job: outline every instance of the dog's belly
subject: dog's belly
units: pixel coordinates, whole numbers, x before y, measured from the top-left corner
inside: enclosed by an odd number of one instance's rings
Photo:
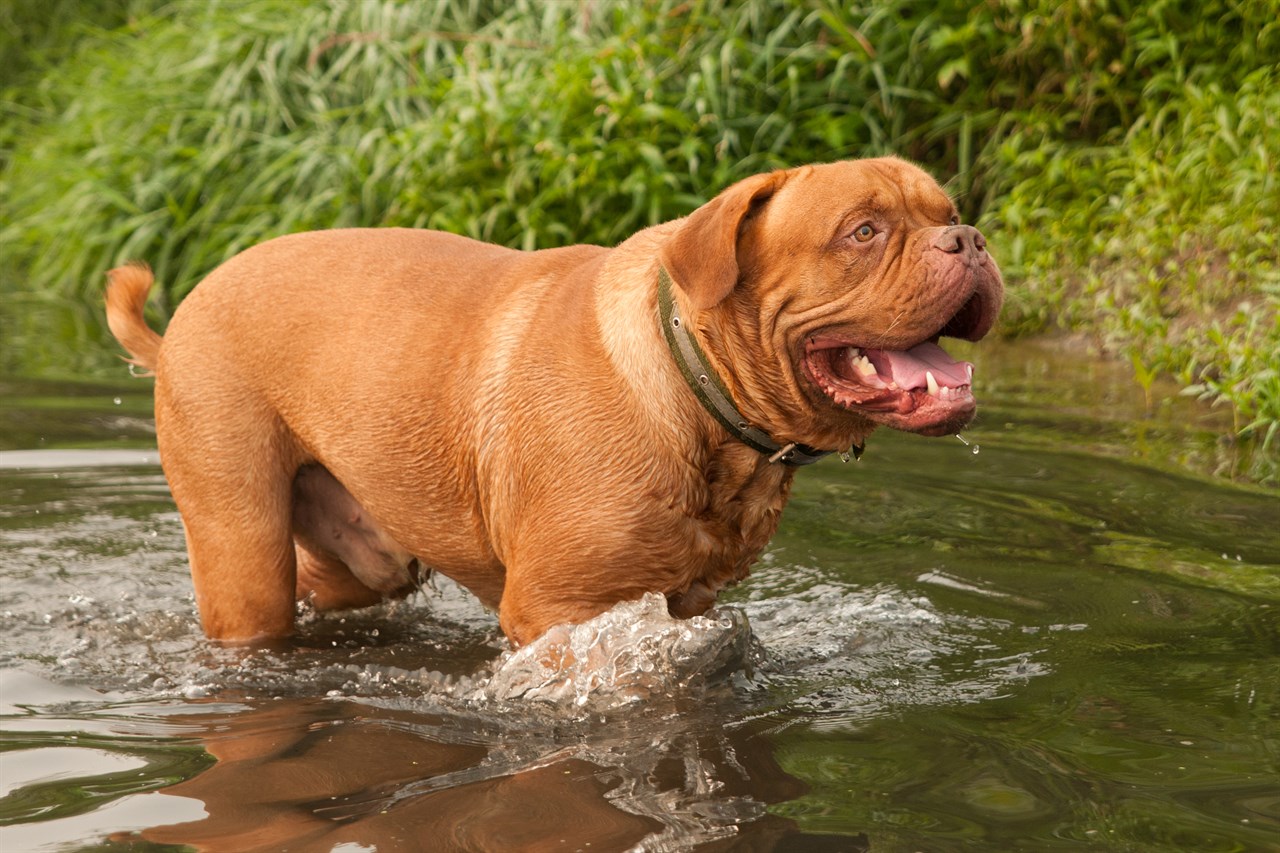
[[[361,584],[387,596],[418,582],[419,562],[417,558],[393,539],[328,470],[318,464],[309,464],[299,470],[293,483],[293,533],[309,551],[341,561]]]

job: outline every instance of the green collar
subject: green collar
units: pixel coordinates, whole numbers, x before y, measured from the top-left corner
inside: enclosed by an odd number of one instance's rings
[[[769,456],[769,462],[782,462],[790,466],[801,466],[813,463],[832,453],[792,442],[781,446],[765,432],[749,423],[736,407],[728,390],[680,316],[679,309],[673,294],[673,282],[668,272],[660,265],[659,274],[658,305],[661,324],[667,344],[683,376],[701,404],[732,436],[761,453]],[[856,446],[849,451],[859,458],[863,448]]]

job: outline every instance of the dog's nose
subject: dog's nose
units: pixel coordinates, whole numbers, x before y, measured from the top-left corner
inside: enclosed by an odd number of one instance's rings
[[[976,258],[984,255],[986,246],[985,237],[975,228],[968,225],[956,225],[945,228],[934,243],[935,248],[950,254],[962,254]]]

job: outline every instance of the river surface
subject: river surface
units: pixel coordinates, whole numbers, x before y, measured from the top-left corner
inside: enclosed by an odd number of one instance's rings
[[[197,627],[180,525],[155,455],[148,380],[124,384],[0,381],[0,850],[617,851],[1280,850],[1280,492],[1240,480],[1275,463],[1264,451],[1223,440],[1223,418],[1182,400],[1148,411],[1124,368],[1090,359],[1076,348],[1021,344],[977,348],[980,419],[960,438],[930,439],[878,432],[861,462],[825,461],[800,473],[780,531],[753,572],[708,618],[677,624],[645,601],[627,605],[560,639],[582,652],[583,670],[553,675],[506,649],[494,617],[447,580],[434,583],[404,602],[341,615],[301,614],[301,636],[291,647],[242,653],[206,644]]]

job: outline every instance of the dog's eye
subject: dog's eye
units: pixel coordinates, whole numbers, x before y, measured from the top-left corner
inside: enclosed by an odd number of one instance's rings
[[[953,214],[950,218],[949,222],[951,226],[960,225],[960,216],[957,214]]]
[[[853,234],[854,238],[859,242],[866,242],[872,239],[876,233],[874,227],[869,224],[863,224],[856,229]]]

